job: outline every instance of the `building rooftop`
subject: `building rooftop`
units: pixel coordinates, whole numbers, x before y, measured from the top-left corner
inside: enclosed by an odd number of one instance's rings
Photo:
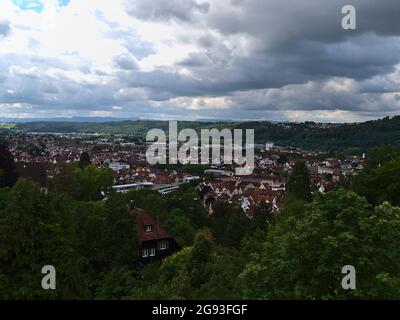
[[[136,228],[139,239],[141,242],[148,241],[160,240],[165,239],[170,239],[174,237],[168,233],[165,229],[161,227],[159,221],[151,217],[145,210],[139,208],[135,208],[130,211],[136,216]],[[151,226],[151,231],[146,232],[146,226]]]

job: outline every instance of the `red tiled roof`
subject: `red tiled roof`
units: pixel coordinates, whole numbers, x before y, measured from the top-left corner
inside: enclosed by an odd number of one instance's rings
[[[251,197],[255,203],[266,202],[272,203],[273,199],[273,197],[272,196],[257,194],[252,194]]]
[[[173,238],[173,236],[168,233],[165,229],[160,226],[159,221],[155,221],[144,209],[136,208],[131,211],[135,214],[136,218],[136,228],[138,237],[141,242],[148,241],[167,239]],[[152,232],[145,232],[145,226],[152,226]]]

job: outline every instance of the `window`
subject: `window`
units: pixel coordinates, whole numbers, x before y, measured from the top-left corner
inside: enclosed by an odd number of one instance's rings
[[[163,240],[159,241],[159,250],[166,250],[168,247],[168,240]]]
[[[155,256],[156,249],[155,248],[151,248],[150,251],[150,256]]]
[[[142,252],[142,257],[145,257],[143,258],[148,257],[149,253],[149,250],[147,249],[143,249]]]
[[[147,225],[145,228],[145,232],[151,232],[152,230],[152,226],[151,225]]]

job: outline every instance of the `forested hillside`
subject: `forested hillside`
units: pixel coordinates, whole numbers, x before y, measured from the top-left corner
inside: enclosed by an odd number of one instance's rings
[[[360,123],[342,124],[320,124],[312,122],[298,123],[274,123],[265,121],[249,122],[220,122],[216,123],[208,122],[179,122],[179,129],[186,128],[192,128],[198,130],[202,128],[222,128],[255,129],[255,138],[257,143],[262,143],[270,141],[280,145],[293,146],[334,151],[350,148],[358,148],[362,151],[375,146],[392,144],[400,146],[400,115],[392,118],[387,118]],[[168,121],[159,121],[140,120],[136,121],[128,121],[101,123],[43,122],[17,123],[14,129],[26,132],[88,133],[121,134],[127,134],[145,138],[147,131],[155,127],[168,131]]]

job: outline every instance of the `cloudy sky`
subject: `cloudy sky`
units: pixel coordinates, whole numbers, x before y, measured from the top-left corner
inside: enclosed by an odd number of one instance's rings
[[[400,114],[400,0],[134,0],[0,0],[0,117],[108,116],[112,117],[158,119],[255,119],[301,121],[306,120],[339,122],[348,121],[359,121]],[[354,5],[357,11],[357,30],[342,30],[341,25],[341,8],[348,3]]]

